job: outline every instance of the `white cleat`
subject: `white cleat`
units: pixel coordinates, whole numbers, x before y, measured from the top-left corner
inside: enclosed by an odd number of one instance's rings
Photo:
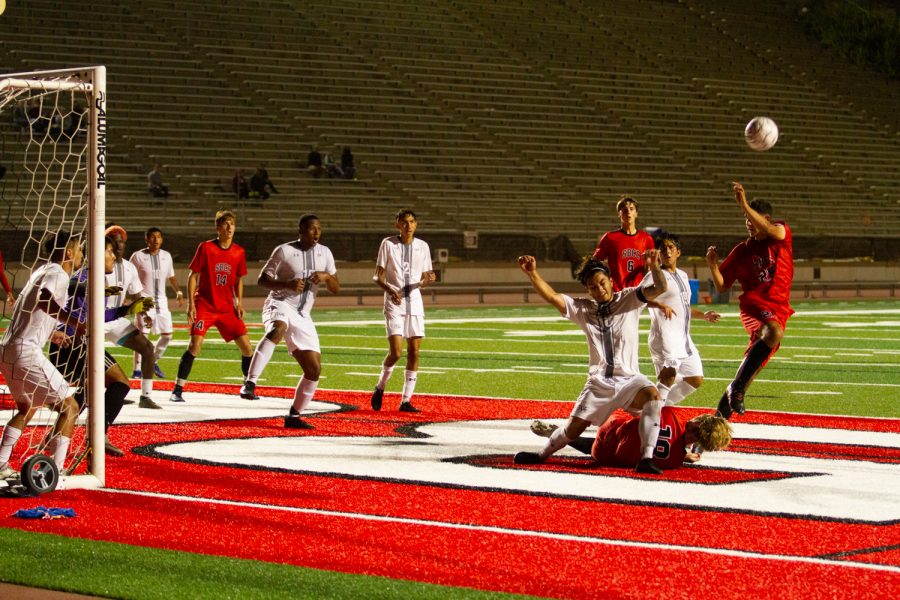
[[[534,434],[548,439],[558,427],[557,425],[549,424],[539,420],[536,420],[531,423],[530,428]]]

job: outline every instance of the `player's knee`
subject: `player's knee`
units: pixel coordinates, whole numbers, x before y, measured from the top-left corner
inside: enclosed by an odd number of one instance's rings
[[[286,331],[287,327],[286,323],[280,321],[276,321],[273,326],[266,334],[266,338],[272,342],[276,344],[280,343],[284,338]]]
[[[685,377],[684,380],[686,383],[696,389],[700,388],[702,386],[704,379],[702,376],[693,376],[691,377]]]
[[[779,326],[770,322],[764,329],[762,338],[767,345],[771,348],[773,348],[779,345],[783,339],[784,333],[783,329]]]

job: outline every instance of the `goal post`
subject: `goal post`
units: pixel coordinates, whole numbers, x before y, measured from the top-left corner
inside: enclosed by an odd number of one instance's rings
[[[105,484],[104,337],[104,239],[107,142],[107,112],[106,69],[102,66],[0,75],[0,153],[7,174],[0,182],[0,229],[17,242],[14,249],[19,255],[5,254],[4,261],[20,265],[13,282],[21,289],[32,272],[48,262],[48,257],[41,251],[44,240],[64,230],[81,237],[85,251],[84,264],[88,269],[85,297],[87,309],[87,333],[83,340],[87,353],[86,370],[77,385],[83,389],[86,410],[78,417],[58,489],[99,487]],[[15,456],[17,464],[36,452],[45,451],[57,414],[42,408],[23,432]],[[10,416],[7,401],[0,415],[0,431]],[[24,455],[19,454],[26,442],[28,447]]]

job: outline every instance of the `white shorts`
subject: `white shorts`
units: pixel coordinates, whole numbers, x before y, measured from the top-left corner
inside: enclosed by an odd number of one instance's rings
[[[11,353],[12,348],[7,348],[3,354],[10,357],[15,353],[15,361],[10,363],[0,359],[0,369],[5,379],[11,395],[18,404],[26,403],[30,406],[35,407],[56,405],[64,400],[72,394],[70,386],[63,376],[43,353],[40,349],[26,349]]]
[[[605,378],[598,375],[590,375],[572,411],[570,416],[586,420],[596,426],[602,425],[617,408],[621,408],[627,411],[640,390],[654,386],[646,376],[639,374],[632,377],[621,377]]]
[[[145,335],[150,334],[171,334],[173,331],[173,326],[172,315],[170,311],[166,309],[152,308],[146,314],[152,319],[152,323],[151,327],[144,327],[143,316],[136,316],[134,322],[136,327],[142,331]]]
[[[699,353],[695,352],[690,356],[679,359],[658,359],[656,356],[652,357],[655,370],[657,377],[662,369],[667,367],[675,369],[676,375],[682,378],[703,376],[703,371],[701,359]]]
[[[115,344],[120,345],[129,337],[138,331],[133,322],[126,317],[121,317],[104,324],[104,335],[106,340]]]
[[[320,352],[320,344],[315,325],[310,318],[301,316],[293,307],[281,301],[275,300],[267,300],[263,308],[262,316],[266,331],[270,331],[275,321],[281,321],[287,324],[284,339],[290,354],[296,350]]]
[[[425,338],[425,333],[424,316],[416,316],[393,313],[385,313],[386,323],[386,332],[388,337],[395,336],[401,336],[404,338]]]

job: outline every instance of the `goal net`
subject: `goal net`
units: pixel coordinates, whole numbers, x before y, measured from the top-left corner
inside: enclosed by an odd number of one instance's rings
[[[17,443],[10,452],[9,467],[20,471],[29,458],[43,454],[61,464],[54,488],[80,488],[104,485],[104,442],[105,438],[103,341],[104,257],[103,233],[106,177],[106,67],[85,68],[0,75],[0,234],[0,245],[6,274],[16,300],[14,307],[5,302],[0,329],[6,330],[1,344],[4,380],[0,381],[0,429],[21,412],[23,404],[42,405],[27,415]],[[49,340],[31,339],[31,344],[44,344],[42,351],[27,361],[28,352],[9,351],[13,347],[24,348],[15,336],[17,323],[36,323],[50,312],[34,290],[33,279],[53,271],[57,281],[65,281],[65,308],[79,307],[86,334],[81,335],[76,322],[54,323],[55,332]],[[62,375],[79,406],[52,401],[54,392],[63,389],[52,375],[42,377],[35,371],[45,357]],[[80,268],[86,283],[76,287]],[[66,244],[67,233],[81,242]],[[67,350],[64,357],[56,350],[61,346]],[[64,458],[65,437],[69,440]],[[0,468],[4,457],[0,447]]]

